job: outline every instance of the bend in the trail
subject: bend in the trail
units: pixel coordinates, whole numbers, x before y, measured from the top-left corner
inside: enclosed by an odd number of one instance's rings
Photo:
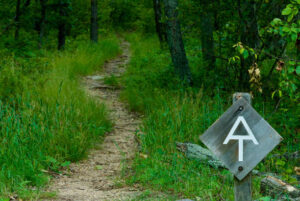
[[[47,199],[50,200],[73,201],[117,201],[140,200],[169,200],[167,195],[149,190],[142,190],[137,186],[133,187],[124,185],[121,175],[123,169],[122,165],[129,165],[137,150],[137,143],[134,135],[142,121],[136,115],[128,111],[123,103],[119,101],[119,96],[120,90],[115,87],[109,86],[104,83],[104,78],[112,76],[119,77],[125,72],[126,65],[130,62],[130,44],[122,39],[121,42],[122,54],[104,64],[102,72],[92,76],[88,76],[84,78],[83,83],[88,95],[93,97],[106,105],[110,113],[110,117],[114,123],[113,131],[107,134],[99,149],[92,150],[87,159],[70,165],[71,171],[54,179],[48,191],[51,192],[57,192],[57,196],[53,199]]]
[[[63,175],[53,181],[49,191],[57,191],[57,196],[55,200],[83,201],[102,200],[127,200],[137,196],[140,192],[137,188],[129,187],[117,184],[122,183],[120,175],[121,175],[123,161],[130,160],[134,155],[136,151],[137,145],[134,138],[134,132],[138,129],[139,119],[125,108],[124,104],[119,101],[119,90],[109,86],[105,85],[103,80],[105,77],[113,75],[118,77],[125,71],[125,67],[128,63],[130,59],[129,42],[122,41],[121,46],[123,54],[105,63],[101,74],[92,76],[88,76],[84,78],[84,85],[87,90],[87,94],[94,97],[107,106],[110,112],[111,117],[114,123],[114,130],[106,136],[100,149],[92,150],[87,160],[84,160],[76,164],[70,165],[71,173],[68,175]]]

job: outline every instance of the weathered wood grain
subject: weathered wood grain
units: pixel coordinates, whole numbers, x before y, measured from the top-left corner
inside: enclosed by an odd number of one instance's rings
[[[235,201],[252,201],[252,184],[251,173],[248,174],[248,175],[241,180],[238,180],[235,176],[234,179],[234,189]]]
[[[237,177],[234,177],[234,189],[235,201],[252,201],[252,178],[251,171],[247,174],[248,175],[241,180],[238,180]],[[246,93],[235,93],[233,96],[233,103],[237,102],[240,99],[244,98],[247,102],[249,104],[251,104],[251,98],[250,94]],[[240,167],[242,167],[241,165]]]
[[[201,141],[215,154],[217,158],[221,160],[228,169],[240,180],[241,180],[280,142],[282,138],[247,102],[247,98],[236,99],[235,103],[200,137]],[[224,141],[233,125],[239,116],[243,116],[257,140],[259,144],[255,145],[251,140],[244,140],[244,144],[243,161],[238,161],[238,140],[231,140],[227,145],[223,144]],[[240,124],[236,130],[235,134],[240,135],[247,135],[246,130]]]

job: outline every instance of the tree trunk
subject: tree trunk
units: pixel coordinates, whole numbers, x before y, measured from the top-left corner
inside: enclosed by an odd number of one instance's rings
[[[21,8],[21,1],[19,0],[17,1],[16,10],[16,14],[14,20],[14,21],[16,25],[15,35],[15,39],[16,41],[19,37],[20,21],[20,19],[21,15],[25,12],[26,8],[30,5],[30,1],[32,0],[27,0],[24,5],[22,9]]]
[[[164,32],[163,27],[164,26],[162,22],[161,23],[162,17],[161,4],[161,0],[153,0],[154,11],[155,17],[156,31],[161,45],[161,47],[164,40],[164,34],[165,36]]]
[[[21,1],[19,0],[17,0],[16,11],[15,21],[16,27],[15,33],[14,37],[15,35],[15,40],[17,40],[19,36],[20,19],[21,12],[20,11],[20,7]]]
[[[256,17],[256,5],[254,0],[248,0],[242,1],[238,0],[238,8],[240,20],[240,39],[242,43],[249,47],[254,48],[258,48],[259,46],[259,39],[257,22]],[[254,60],[254,58],[250,56],[246,59],[241,58],[241,65],[239,83],[240,87],[244,90],[248,90],[249,88],[249,80],[248,69],[252,64]]]
[[[201,17],[201,36],[202,50],[203,60],[205,61],[206,67],[209,70],[214,69],[216,59],[214,53],[214,41],[213,37],[214,25],[214,13],[209,9],[204,11]]]
[[[65,23],[60,23],[58,29],[58,50],[60,50],[64,49],[65,45],[66,32],[65,27]]]
[[[42,48],[43,43],[43,39],[45,30],[45,25],[46,9],[46,1],[48,0],[40,0],[41,10],[41,15],[39,27],[39,48]]]
[[[59,14],[60,18],[58,24],[58,50],[60,50],[64,49],[65,45],[66,33],[66,13],[67,11],[66,6],[67,8],[68,4],[62,3],[59,8]]]
[[[98,40],[98,28],[97,11],[97,0],[91,0],[91,24],[90,37],[91,41],[95,42],[95,44]]]
[[[167,39],[172,59],[173,64],[175,68],[175,72],[179,75],[180,79],[188,84],[192,84],[192,81],[191,74],[188,62],[185,51],[182,37],[180,24],[178,18],[178,1],[176,0],[164,0],[165,8],[165,12],[167,19],[166,27]]]

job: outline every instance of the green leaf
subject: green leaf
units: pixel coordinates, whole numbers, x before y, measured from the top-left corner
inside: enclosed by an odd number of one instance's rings
[[[265,197],[262,197],[257,200],[261,201],[271,201],[272,198],[269,196]]]
[[[292,30],[290,28],[285,26],[285,28],[284,26],[282,30],[285,32],[290,32]]]
[[[274,91],[272,94],[272,100],[274,98],[274,94],[275,95],[277,91]]]
[[[288,23],[289,22],[293,19],[294,15],[289,15],[287,19]]]
[[[242,53],[246,50],[244,48],[238,47],[238,50],[240,54],[244,54]]]
[[[296,69],[296,74],[299,75],[300,75],[300,66],[297,66]]]
[[[298,8],[294,8],[292,13],[295,17],[297,15],[299,11]]]
[[[246,50],[243,51],[243,56],[245,59],[248,58],[249,54],[250,53]]]
[[[291,83],[292,90],[294,93],[297,89],[297,86],[293,83]]]
[[[291,65],[295,65],[297,63],[294,61],[290,60],[289,63]]]
[[[288,73],[293,73],[295,69],[293,68],[295,67],[290,66],[288,69]]]
[[[57,161],[55,158],[48,156],[47,159],[48,161],[54,164],[58,162]]]
[[[281,19],[278,18],[274,18],[273,21],[271,22],[272,25],[274,24],[275,25],[279,24],[281,22]],[[273,24],[272,23],[273,23]]]
[[[293,10],[289,7],[285,8],[282,12],[282,15],[289,15],[292,11]]]
[[[291,29],[292,32],[297,33],[297,28],[293,27]]]
[[[70,161],[66,161],[60,165],[63,167],[67,167],[72,163]]]
[[[280,166],[284,166],[285,165],[285,161],[281,160],[277,160],[276,163],[276,165]]]

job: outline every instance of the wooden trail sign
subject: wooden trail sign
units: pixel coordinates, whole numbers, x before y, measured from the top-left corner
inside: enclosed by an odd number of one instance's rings
[[[233,97],[233,105],[214,123],[207,130],[204,134],[200,136],[200,140],[212,151],[219,160],[221,160],[231,173],[233,173],[238,180],[235,183],[235,196],[237,201],[251,200],[251,175],[249,174],[256,165],[271,151],[282,141],[282,137],[252,108],[250,94],[246,93],[235,93]]]

